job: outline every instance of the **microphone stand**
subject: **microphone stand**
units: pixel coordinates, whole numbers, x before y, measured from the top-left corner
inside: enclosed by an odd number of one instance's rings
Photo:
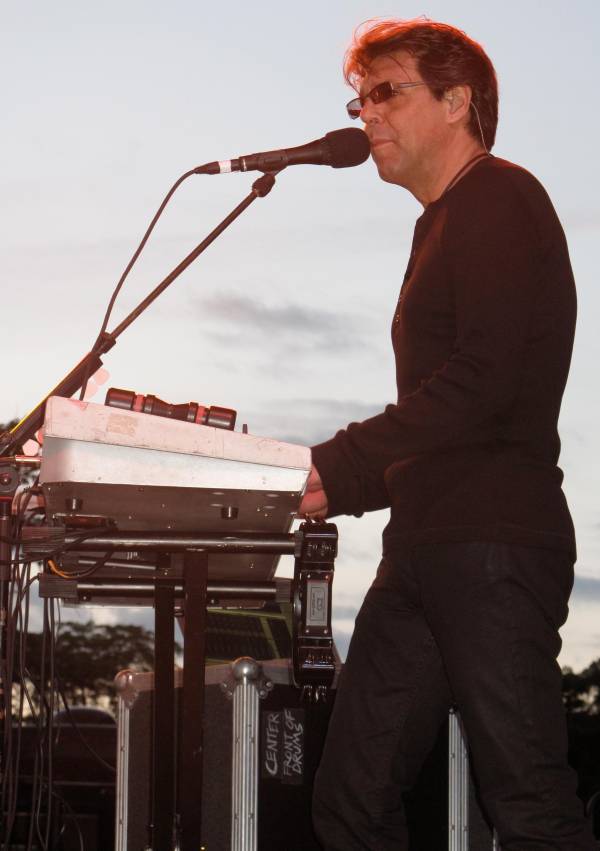
[[[102,356],[112,349],[121,333],[134,322],[151,303],[257,198],[266,196],[275,185],[275,174],[267,171],[253,183],[252,190],[232,212],[167,275],[113,331],[103,333],[94,346],[68,374],[14,428],[0,436],[0,784],[9,767],[6,763],[5,744],[6,729],[11,725],[12,684],[8,675],[10,666],[8,642],[9,598],[12,559],[11,545],[16,536],[16,523],[11,511],[12,501],[20,482],[20,465],[24,459],[15,457],[20,445],[33,437],[43,424],[47,399],[54,395],[70,397],[78,391],[92,374],[102,365]],[[4,809],[0,803],[0,822]]]
[[[49,398],[54,395],[63,396],[68,398],[81,389],[86,378],[96,372],[102,364],[101,356],[107,353],[115,344],[117,339],[166,288],[258,197],[265,197],[274,186],[276,173],[266,172],[253,183],[251,191],[235,209],[166,276],[112,332],[104,332],[95,345],[82,359],[38,404],[31,412],[9,431],[0,436],[0,458],[14,454],[18,446],[32,438],[43,423],[46,403]]]

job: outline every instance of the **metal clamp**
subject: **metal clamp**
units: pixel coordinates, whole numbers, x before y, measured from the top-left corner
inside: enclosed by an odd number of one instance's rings
[[[332,589],[334,570],[334,561],[337,554],[337,527],[332,524],[311,522],[302,524],[299,530],[302,535],[302,542],[295,559],[293,587],[293,667],[295,684],[302,689],[302,698],[315,702],[324,700],[335,675],[335,662],[331,623]]]

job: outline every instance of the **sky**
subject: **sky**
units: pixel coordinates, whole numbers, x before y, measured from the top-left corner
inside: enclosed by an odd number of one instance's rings
[[[597,82],[600,78],[600,4],[595,0],[487,3],[477,0],[389,3],[359,0],[207,4],[185,0],[104,0],[103,4],[36,1],[4,4],[0,51],[4,104],[0,120],[3,153],[0,159],[1,340],[3,371],[0,422],[26,413],[92,346],[112,290],[160,201],[179,175],[200,163],[302,144],[349,123],[343,106],[352,95],[341,77],[342,58],[357,24],[374,17],[427,17],[456,25],[483,44],[495,64],[500,84],[500,123],[494,153],[530,169],[548,189],[566,231],[578,287],[579,319],[575,351],[560,423],[565,488],[578,534],[577,578],[560,663],[579,669],[600,656],[600,447],[600,396],[596,374],[600,351],[596,247],[600,235]],[[389,326],[420,205],[402,189],[381,182],[371,161],[353,170],[297,166],[281,173],[269,197],[259,200],[124,334],[105,360],[110,385],[157,395],[172,402],[196,401],[234,408],[253,433],[309,445],[383,408],[395,395]],[[235,174],[189,178],[175,195],[118,300],[112,328],[250,191],[255,174]],[[375,573],[386,511],[360,518],[339,518],[340,546],[334,586],[334,622],[339,648],[344,654],[359,604]],[[94,617],[149,623],[149,612],[101,610]]]

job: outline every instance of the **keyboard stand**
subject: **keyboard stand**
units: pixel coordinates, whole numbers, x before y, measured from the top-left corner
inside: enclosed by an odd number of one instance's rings
[[[295,678],[310,700],[323,700],[335,672],[331,631],[331,584],[337,545],[337,529],[330,523],[304,523],[296,533],[180,534],[169,532],[92,533],[82,542],[80,534],[55,527],[23,529],[24,552],[43,557],[45,547],[56,552],[58,540],[65,549],[81,551],[150,552],[158,556],[158,565],[151,578],[152,594],[144,596],[145,603],[152,601],[155,608],[155,697],[153,723],[152,815],[149,838],[151,851],[198,851],[201,847],[202,829],[203,729],[206,611],[209,582],[210,553],[264,553],[293,554],[295,558],[295,576],[292,588],[294,607],[294,643],[301,651],[295,650]],[[181,697],[180,734],[176,734],[174,663],[175,644],[174,635],[176,600],[182,598],[185,619],[183,689]],[[77,581],[44,574],[40,583],[40,595],[70,600],[77,598]],[[139,579],[131,576],[105,580],[111,585],[139,586]],[[273,593],[264,595],[273,599],[277,592],[275,582],[257,584],[270,587]],[[95,579],[101,589],[103,579],[98,575]],[[178,738],[179,748],[176,759],[175,743]],[[230,583],[235,594],[236,583]]]

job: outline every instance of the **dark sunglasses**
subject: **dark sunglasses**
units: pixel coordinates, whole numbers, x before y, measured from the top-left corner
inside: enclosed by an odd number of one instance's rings
[[[346,108],[349,116],[353,119],[358,119],[366,101],[370,99],[375,105],[386,101],[400,93],[402,89],[425,85],[424,81],[394,83],[386,81],[377,85],[366,94],[353,99],[347,103]]]

